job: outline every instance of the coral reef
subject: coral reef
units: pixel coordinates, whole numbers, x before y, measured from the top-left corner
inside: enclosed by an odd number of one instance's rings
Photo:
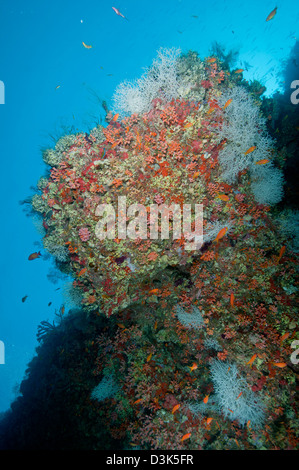
[[[52,393],[76,403],[74,419],[78,430],[86,425],[84,446],[89,448],[174,449],[181,450],[204,449],[295,449],[298,445],[298,425],[295,393],[298,368],[291,362],[292,342],[296,338],[297,284],[297,261],[294,246],[294,213],[277,213],[273,207],[282,197],[282,175],[274,140],[267,134],[267,123],[262,113],[261,84],[247,84],[216,56],[201,60],[194,51],[180,56],[178,50],[160,50],[153,65],[138,82],[121,85],[115,96],[116,114],[108,113],[109,125],[88,134],[80,133],[62,141],[45,154],[51,173],[38,184],[39,193],[32,200],[32,206],[42,219],[45,232],[44,246],[55,258],[60,269],[74,279],[68,295],[80,304],[81,313],[68,315],[59,325],[42,332],[40,349],[45,350],[55,342],[50,379],[53,383]],[[195,246],[189,243],[196,238],[196,220],[193,212],[189,225],[183,233],[178,230],[178,211],[196,204],[203,206],[203,243]],[[18,399],[18,407],[29,401],[24,385],[23,396]],[[161,217],[152,221],[151,211],[158,206]],[[63,374],[52,379],[60,360]],[[74,352],[70,346],[69,330],[74,334]],[[40,447],[56,446],[45,438]],[[63,416],[68,416],[71,408],[69,401]],[[67,437],[60,448],[70,446]],[[106,441],[99,426],[105,430]]]

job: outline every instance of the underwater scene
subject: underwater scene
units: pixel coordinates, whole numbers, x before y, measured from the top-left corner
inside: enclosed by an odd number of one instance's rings
[[[108,450],[114,457],[146,451],[177,451],[186,454],[201,450],[226,451],[295,450],[299,449],[298,392],[299,354],[298,310],[299,196],[299,4],[294,0],[264,1],[218,0],[170,0],[142,2],[136,0],[46,1],[0,1],[1,66],[0,71],[1,198],[2,202],[0,310],[0,450]],[[108,463],[133,463],[114,460]]]

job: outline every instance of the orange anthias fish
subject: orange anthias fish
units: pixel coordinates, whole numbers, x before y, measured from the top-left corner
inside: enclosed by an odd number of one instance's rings
[[[236,400],[240,398],[243,392],[240,392],[237,398],[236,399]]]
[[[142,400],[142,398],[141,398],[137,400],[132,404],[134,405],[140,403]]]
[[[277,12],[277,7],[275,7],[275,9],[270,13],[266,19],[266,21],[271,21],[269,20],[273,19]]]
[[[190,367],[189,366],[191,373],[194,369],[195,371],[198,367],[199,366],[195,363],[192,363],[194,364]]]
[[[185,441],[186,439],[190,438],[191,434],[192,433],[188,433],[186,434],[181,438],[181,442]]]
[[[149,294],[160,294],[161,292],[161,290],[159,289],[154,289],[150,291],[149,290]]]
[[[209,417],[210,418],[207,418],[206,424],[208,425],[212,422],[213,418]]]
[[[265,164],[269,162],[269,159],[263,159],[258,161],[254,164],[258,165],[262,165]]]
[[[245,155],[247,155],[253,152],[256,148],[256,146],[253,146],[249,148],[245,153]]]
[[[243,72],[245,70],[243,69],[238,69],[233,73],[238,74],[239,74]]]
[[[209,396],[208,394],[206,397],[205,395],[205,399],[204,397],[203,401],[205,404],[208,402]]]
[[[216,58],[214,57],[207,59],[207,62],[210,63],[214,63],[216,60]]]
[[[282,247],[279,254],[277,261],[277,265],[284,254],[286,249],[286,246],[282,246]]]
[[[116,122],[119,116],[119,113],[118,113],[114,115],[112,119],[112,122]]]
[[[218,243],[221,238],[223,238],[226,233],[228,229],[228,227],[225,227],[221,229],[217,235],[215,240],[213,241],[216,241]]]
[[[190,122],[188,123],[184,126],[184,129],[187,129],[191,127],[192,125],[193,127],[193,123]]]
[[[34,260],[40,257],[41,255],[41,253],[39,252],[35,252],[31,254],[30,254],[28,258],[28,260]]]
[[[93,47],[90,45],[88,45],[83,42],[82,41],[83,46],[87,49],[89,49]]]
[[[180,408],[180,404],[178,404],[174,406],[172,410],[172,414],[173,414]]]
[[[150,353],[147,358],[146,361],[147,362],[149,362],[150,361],[152,357],[152,353]]]
[[[283,362],[279,363],[275,363],[273,362],[272,364],[277,367],[282,368],[286,367],[287,365],[287,364]]]
[[[87,268],[83,268],[77,275],[79,277],[85,274],[87,270]]]
[[[230,304],[233,308],[234,304],[234,295],[235,294],[231,293],[230,298]]]
[[[232,99],[229,99],[225,104],[223,108],[224,111],[232,102]]]
[[[218,193],[217,198],[221,199],[221,200],[226,202],[229,201],[229,197],[227,195]]]
[[[253,363],[257,356],[257,354],[254,354],[250,360],[245,364],[250,365]]]
[[[281,342],[288,338],[290,335],[290,333],[288,332],[284,334],[281,338]]]

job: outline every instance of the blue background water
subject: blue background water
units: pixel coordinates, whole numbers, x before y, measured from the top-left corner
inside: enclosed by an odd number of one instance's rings
[[[45,169],[41,156],[41,149],[53,145],[50,135],[61,136],[65,126],[74,126],[79,130],[87,131],[105,115],[98,99],[109,101],[117,84],[126,79],[133,79],[140,76],[143,68],[150,65],[160,47],[180,47],[184,53],[190,49],[198,51],[201,57],[208,55],[212,42],[216,40],[227,47],[240,50],[237,66],[244,68],[244,60],[253,67],[243,74],[246,79],[260,79],[267,88],[267,95],[272,93],[280,87],[282,62],[287,57],[298,36],[299,4],[295,0],[263,1],[218,0],[214,1],[188,0],[154,0],[146,2],[138,0],[92,0],[83,2],[75,0],[32,0],[22,1],[0,0],[0,79],[5,83],[5,104],[0,106],[1,247],[0,264],[0,339],[6,344],[5,364],[0,366],[0,411],[5,411],[16,394],[15,385],[21,382],[28,362],[32,357],[37,344],[36,331],[41,320],[54,320],[54,313],[65,301],[60,290],[56,291],[63,283],[55,284],[49,282],[47,275],[52,266],[51,260],[40,259],[28,261],[29,254],[39,249],[33,244],[41,238],[30,218],[26,217],[18,202],[31,194],[30,186],[35,185]],[[266,22],[266,17],[278,5],[278,13],[272,21]],[[114,13],[112,6],[118,8],[130,21],[125,20]],[[85,50],[82,41],[93,47]],[[20,299],[28,294],[25,303]]]

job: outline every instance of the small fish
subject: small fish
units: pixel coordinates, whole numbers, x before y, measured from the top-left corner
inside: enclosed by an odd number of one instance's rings
[[[271,13],[267,16],[266,20],[267,22],[274,18],[275,14],[276,16],[277,11],[277,7],[276,6],[272,12],[271,10]]]
[[[227,100],[227,101],[224,106],[223,109],[224,110],[232,103],[232,99],[231,99]]]
[[[87,270],[87,268],[83,268],[77,275],[79,277],[85,274]]]
[[[121,323],[117,323],[117,327],[118,326],[120,327],[118,328],[125,329],[125,325]]]
[[[157,328],[157,323],[158,325],[157,321],[155,321],[154,328],[155,331]]]
[[[238,69],[233,73],[238,74],[239,74],[243,72],[245,70],[243,69]]]
[[[281,338],[281,342],[288,338],[290,335],[290,333],[288,332],[284,334]]]
[[[254,164],[258,165],[263,165],[269,162],[271,160],[267,159],[261,159],[263,160],[260,160]]]
[[[247,427],[249,430],[250,426],[250,422],[252,421],[248,420],[247,423]]]
[[[250,365],[253,363],[257,356],[257,354],[254,354],[251,358],[251,359],[245,364]]]
[[[121,12],[120,14],[120,11],[114,7],[112,7],[112,8],[118,16],[120,16],[125,19],[128,20]]]
[[[205,404],[208,403],[209,395],[205,396],[205,398],[203,400],[203,401]]]
[[[65,311],[65,307],[63,304],[60,309],[60,314],[63,315]]]
[[[218,243],[220,239],[224,237],[228,229],[228,227],[225,227],[221,229],[217,235],[215,240],[213,241],[216,241]]]
[[[247,155],[253,152],[256,148],[256,146],[253,146],[249,148],[245,153],[245,155]]]
[[[240,392],[237,398],[236,399],[236,400],[240,398],[243,392]]]
[[[28,260],[34,260],[40,257],[41,255],[40,250],[39,252],[35,252],[29,255]]]
[[[119,116],[119,113],[118,113],[114,115],[112,119],[112,122],[116,122]]]
[[[277,264],[279,264],[280,260],[284,254],[286,249],[286,246],[282,246],[282,247],[279,254],[277,261]]]
[[[187,129],[191,127],[192,125],[193,127],[193,123],[190,122],[188,123],[184,126],[184,129]]]
[[[218,193],[217,198],[221,199],[221,200],[226,202],[229,201],[229,197],[227,195]]]
[[[192,433],[188,433],[186,434],[181,438],[181,442],[185,441],[185,440],[190,438],[191,434]]]
[[[25,295],[22,299],[23,304],[24,303],[28,297],[28,295]]]
[[[93,47],[90,45],[88,45],[83,42],[82,41],[83,46],[87,49],[89,49]]]
[[[59,89],[60,87],[60,85],[57,85],[55,88],[55,90]]]
[[[230,366],[227,371],[227,374],[231,368]]]
[[[194,369],[195,371],[198,367],[199,366],[195,363],[192,363],[194,364],[190,367],[189,366],[191,373]]]
[[[180,408],[180,404],[178,404],[174,406],[172,410],[172,414],[173,414]]]
[[[159,289],[154,289],[150,291],[149,290],[149,294],[155,294],[153,295],[157,294],[160,294],[161,292],[161,290]]]
[[[150,361],[152,357],[152,353],[150,353],[147,358],[146,361],[146,362],[150,362]]]
[[[207,418],[206,424],[208,425],[212,422],[213,418],[209,417],[210,418]]]
[[[52,302],[49,302],[48,305],[49,308],[52,304]]]
[[[213,63],[216,62],[216,58],[214,57],[207,59],[208,64],[209,63]]]
[[[141,398],[137,400],[132,404],[134,405],[140,403],[142,400],[142,398]]]
[[[283,362],[279,363],[275,363],[273,362],[272,364],[277,367],[282,368],[286,367],[287,365],[287,364]]]
[[[232,308],[234,305],[234,298],[235,298],[233,293],[231,293],[230,298],[230,304]]]

